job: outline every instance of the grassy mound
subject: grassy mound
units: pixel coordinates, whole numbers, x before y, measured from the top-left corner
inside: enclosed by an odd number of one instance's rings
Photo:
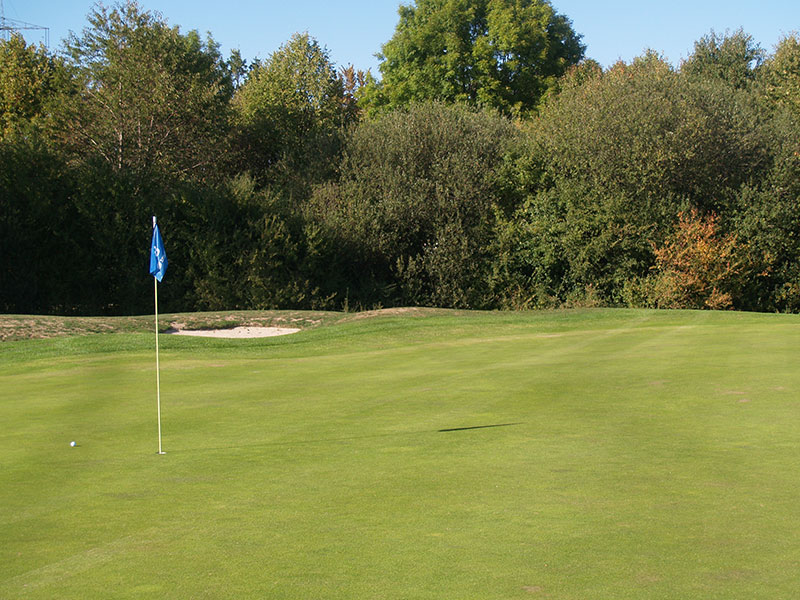
[[[157,456],[153,335],[133,319],[117,323],[116,334],[53,337],[0,343],[0,540],[0,598],[109,597],[346,599],[359,598],[789,598],[796,592],[800,534],[796,513],[800,457],[800,320],[797,316],[699,312],[596,310],[531,313],[457,313],[438,311],[370,315],[304,315],[320,322],[293,336],[245,340],[161,337],[162,412],[165,456]]]

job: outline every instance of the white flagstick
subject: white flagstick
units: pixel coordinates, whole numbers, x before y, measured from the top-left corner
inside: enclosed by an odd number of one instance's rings
[[[166,454],[162,450],[161,416],[160,399],[160,372],[159,355],[158,332],[158,297],[157,293],[158,287],[158,280],[154,275],[154,289],[155,311],[156,356],[157,376],[157,400],[158,422],[158,455]],[[156,222],[156,218],[154,215],[153,220],[153,227],[155,230]]]

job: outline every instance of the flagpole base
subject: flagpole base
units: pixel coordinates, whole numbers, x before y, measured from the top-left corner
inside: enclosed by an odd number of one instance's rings
[[[159,455],[165,455],[166,453],[167,452],[160,451],[156,453]]]

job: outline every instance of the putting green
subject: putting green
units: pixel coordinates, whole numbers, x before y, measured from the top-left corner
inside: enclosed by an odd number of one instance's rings
[[[476,598],[749,598],[791,598],[797,593],[800,541],[797,507],[800,482],[800,316],[617,309],[530,313],[467,313],[377,317],[310,329],[287,337],[244,340],[160,337],[164,457],[157,454],[153,336],[137,332],[0,343],[0,598]]]

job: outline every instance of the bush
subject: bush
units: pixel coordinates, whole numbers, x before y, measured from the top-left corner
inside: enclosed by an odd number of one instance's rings
[[[338,182],[317,188],[312,204],[312,213],[351,264],[349,290],[363,305],[405,303],[459,307],[484,307],[493,303],[485,287],[490,264],[486,254],[493,232],[496,208],[516,202],[508,195],[514,193],[498,182],[498,173],[518,131],[508,120],[489,112],[479,112],[461,107],[431,103],[417,105],[359,125],[349,136]]]
[[[741,277],[744,271],[743,253],[735,234],[720,233],[718,216],[712,213],[703,217],[695,208],[688,212],[680,213],[674,231],[661,246],[654,249],[656,259],[654,268],[655,274],[645,283],[649,304],[659,308],[688,308],[731,309],[742,283]]]
[[[657,259],[654,251],[670,234],[674,215],[691,208],[728,214],[738,203],[740,187],[763,176],[769,166],[769,134],[745,92],[735,92],[725,82],[688,80],[655,55],[646,55],[630,65],[619,63],[603,74],[587,75],[578,71],[562,84],[562,92],[551,99],[531,128],[533,142],[528,162],[532,176],[524,189],[527,199],[523,207],[501,228],[493,282],[505,304],[549,305],[575,301],[619,305],[631,302],[631,283],[647,276]]]
[[[74,203],[75,183],[61,158],[40,142],[7,138],[0,142],[0,282],[0,313],[47,313],[57,310],[76,312],[81,304],[91,296],[91,290],[86,287],[86,270],[90,264],[86,236],[88,232],[79,218]]]
[[[229,182],[227,186],[206,193],[198,205],[192,234],[191,271],[196,307],[205,310],[234,309],[324,308],[329,306],[311,280],[315,274],[314,257],[318,244],[313,235],[308,235],[302,219],[290,210],[290,203],[281,196],[269,191],[258,190],[252,178],[241,176]]]

